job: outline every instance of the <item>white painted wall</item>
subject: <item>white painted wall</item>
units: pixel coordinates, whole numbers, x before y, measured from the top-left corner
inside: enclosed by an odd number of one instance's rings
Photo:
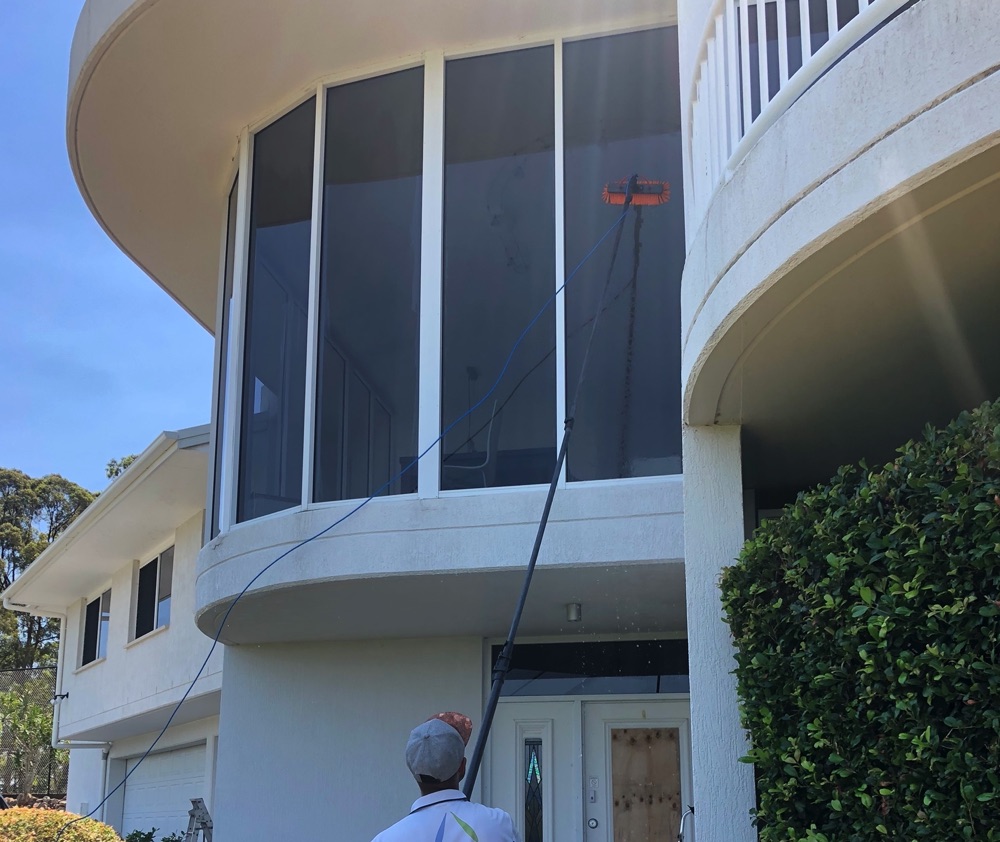
[[[199,514],[179,526],[176,531],[171,614],[171,624],[129,644],[134,562],[127,559],[103,588],[112,587],[110,631],[107,658],[78,669],[84,599],[70,606],[63,643],[65,650],[63,689],[70,696],[60,704],[60,738],[69,738],[169,704],[179,699],[208,651],[209,643],[194,624],[194,577],[195,562],[201,543],[202,518]],[[194,696],[219,688],[221,681],[221,650],[213,655]],[[168,544],[152,547],[139,560],[140,564],[149,561]]]
[[[478,638],[456,638],[299,645],[226,647],[214,831],[217,842],[243,842],[254,839],[368,842],[377,832],[404,816],[419,793],[404,764],[404,747],[410,729],[437,711],[453,709],[466,712],[477,721],[483,705],[483,644]]]
[[[66,809],[70,812],[84,815],[95,809],[103,797],[104,753],[101,749],[79,749],[71,752],[70,757]]]
[[[686,590],[688,610],[688,642],[690,673],[690,702],[693,752],[693,785],[697,842],[753,842],[758,838],[748,815],[756,800],[752,766],[738,762],[749,748],[739,720],[731,633],[722,619],[721,597],[718,582],[721,570],[735,561],[744,540],[744,524],[739,427],[685,427],[683,443],[687,475],[685,490]]]

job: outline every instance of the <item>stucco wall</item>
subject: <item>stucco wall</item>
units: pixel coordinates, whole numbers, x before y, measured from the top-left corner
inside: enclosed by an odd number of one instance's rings
[[[378,831],[402,817],[419,794],[402,758],[409,729],[433,713],[449,709],[464,710],[477,719],[483,704],[483,648],[479,638],[226,647],[215,817],[217,842],[244,842],[252,839],[369,841]]]
[[[70,759],[66,808],[69,812],[85,814],[96,808],[102,797],[102,782],[104,771],[103,751],[99,749],[79,749],[71,752]]]
[[[178,527],[176,533],[170,625],[130,644],[129,639],[134,561],[126,559],[108,583],[112,589],[111,613],[107,656],[105,660],[78,669],[84,599],[70,606],[63,644],[65,648],[63,690],[70,696],[60,704],[60,737],[67,738],[175,702],[184,691],[208,651],[209,643],[194,624],[194,598],[195,562],[201,543],[202,518],[199,514]],[[194,696],[219,687],[222,652],[217,651],[213,656]],[[168,545],[154,546],[139,561],[145,564]]]

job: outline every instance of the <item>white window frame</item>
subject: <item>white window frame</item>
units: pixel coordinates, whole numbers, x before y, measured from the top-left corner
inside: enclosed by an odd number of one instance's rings
[[[133,563],[133,569],[131,593],[131,605],[129,621],[129,642],[135,642],[146,638],[162,630],[169,628],[170,622],[160,623],[160,603],[163,556],[171,551],[170,590],[170,597],[172,602],[174,587],[174,573],[176,558],[176,544],[171,544],[143,563],[136,559]],[[153,628],[139,635],[136,628],[139,611],[139,572],[152,564],[156,564],[156,570],[153,607]]]
[[[81,611],[76,663],[77,669],[83,669],[104,661],[107,657],[107,652],[110,647],[110,628],[112,588],[109,582],[106,587],[102,588],[95,594],[81,600]],[[86,641],[88,608],[96,601],[98,604],[96,638],[94,654],[94,658],[84,662]],[[106,612],[107,616],[108,632],[103,653],[101,649],[101,626]],[[107,612],[103,611],[103,602],[106,595],[108,605]]]
[[[327,89],[420,66],[424,72],[424,102],[421,231],[417,454],[426,450],[441,432],[441,389],[442,259],[444,147],[445,63],[450,60],[552,45],[555,80],[555,289],[563,285],[566,276],[564,184],[563,45],[570,42],[677,26],[677,14],[655,14],[611,27],[567,28],[541,33],[522,42],[484,42],[478,46],[432,50],[416,61],[402,59],[327,76],[267,116],[242,129],[234,175],[237,181],[237,212],[233,274],[233,300],[228,349],[217,349],[217,354],[230,352],[224,418],[213,420],[213,435],[222,435],[227,443],[223,456],[224,492],[220,505],[220,534],[247,524],[317,508],[335,507],[351,501],[313,502],[313,487],[319,292],[323,165],[325,158],[326,97]],[[316,99],[307,327],[305,406],[303,437],[302,501],[295,506],[238,524],[236,520],[246,313],[246,289],[254,136],[315,95]],[[556,442],[561,440],[566,409],[565,293],[559,292],[555,304],[556,364]],[[482,489],[442,491],[440,479],[440,443],[436,443],[422,461],[428,466],[418,472],[417,493],[391,496],[427,498],[478,495]],[[651,478],[639,477],[577,482],[573,486],[611,483],[644,483]],[[217,320],[220,324],[225,260],[220,268]],[[487,489],[491,493],[524,490],[525,486]],[[561,488],[568,486],[565,464],[558,483]]]

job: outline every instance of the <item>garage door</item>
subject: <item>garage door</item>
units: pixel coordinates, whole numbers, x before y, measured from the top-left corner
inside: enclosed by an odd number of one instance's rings
[[[205,783],[206,749],[203,745],[151,754],[136,768],[138,757],[127,762],[128,772],[135,770],[126,781],[124,796],[123,836],[134,830],[147,831],[154,827],[158,828],[157,838],[175,832],[183,832],[187,829],[190,799],[195,797],[208,798]]]

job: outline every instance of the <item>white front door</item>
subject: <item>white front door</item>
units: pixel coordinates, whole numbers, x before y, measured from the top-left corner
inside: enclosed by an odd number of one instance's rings
[[[676,842],[679,820],[690,791],[689,702],[659,697],[635,700],[567,700],[505,699],[499,704],[492,731],[490,754],[489,803],[509,811],[524,842]],[[694,839],[689,830],[686,840]]]
[[[687,702],[653,700],[649,701],[602,701],[584,703],[584,714],[586,842],[675,842],[689,786],[689,711]]]

